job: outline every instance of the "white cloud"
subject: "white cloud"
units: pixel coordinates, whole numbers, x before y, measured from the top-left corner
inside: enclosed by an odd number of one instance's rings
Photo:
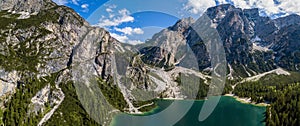
[[[231,0],[233,4],[237,7],[244,8],[246,9],[251,8],[251,4],[248,3],[252,3],[252,1],[251,1],[247,3],[246,1],[242,0]]]
[[[229,3],[225,0],[215,0],[220,4],[226,4]]]
[[[277,0],[282,3],[277,7],[282,8],[282,10],[290,14],[292,13],[296,13],[296,14],[300,15],[300,1],[298,0]]]
[[[119,25],[119,22],[114,21],[107,19],[100,19],[100,21],[96,26],[102,27],[115,26]]]
[[[104,17],[100,18],[99,22],[96,26],[102,27],[106,27],[117,26],[123,23],[128,22],[132,22],[134,21],[134,17],[130,16],[130,12],[126,9],[121,9],[123,10],[119,10],[118,13],[114,14],[112,14],[107,18],[108,17]]]
[[[214,0],[188,0],[188,2],[184,5],[184,9],[189,11],[190,12],[194,14],[201,14],[206,11],[207,8],[210,7],[215,6],[216,4]]]
[[[140,28],[134,28],[133,31],[133,33],[138,34],[143,34],[145,32]]]
[[[140,44],[145,43],[139,40],[128,40],[127,43],[134,45]]]
[[[114,10],[117,6],[115,5],[109,5],[108,7],[107,5],[106,12],[109,14],[109,18],[112,18],[116,15],[113,14]]]
[[[140,28],[134,28],[130,27],[126,27],[124,28],[115,28],[116,31],[121,32],[127,35],[138,34],[142,34],[145,32]]]
[[[79,5],[78,0],[72,0],[72,3],[76,5]]]
[[[57,3],[59,5],[64,5],[68,3],[68,0],[53,0],[53,2]]]
[[[239,0],[232,0],[233,4],[238,7],[243,8],[258,8],[262,11],[264,12],[269,16],[271,16],[275,14],[282,13],[286,13],[291,14],[293,13],[300,14],[300,10],[299,5],[300,7],[300,1],[298,0],[278,0],[279,4],[277,4],[272,0],[250,0],[246,2],[247,1]]]
[[[278,4],[277,4],[272,0],[250,0],[246,2],[247,1],[239,0],[231,0],[235,6],[242,8],[258,8],[262,11],[264,12],[269,16],[271,16],[275,14],[284,13],[290,14],[295,13],[299,15],[300,15],[300,10],[299,5],[300,7],[300,1],[298,0],[276,0],[280,3]]]
[[[278,4],[277,4],[273,1],[275,0],[230,0],[230,4],[231,2],[234,6],[245,9],[254,8],[259,8],[261,12],[262,11],[269,16],[273,16],[273,15],[281,13],[285,13],[290,14],[295,13],[299,15],[300,15],[300,1],[298,0],[276,0],[280,3]],[[211,7],[216,5],[215,1],[216,2],[223,4],[229,3],[228,0],[189,0],[185,3],[184,8],[184,9],[194,14],[201,14],[206,11],[207,8]]]
[[[106,11],[106,12],[111,13],[115,11],[113,11],[117,6],[113,4],[114,5],[105,5],[107,6]]]
[[[111,12],[112,12],[114,11],[110,8],[106,8],[106,11],[110,13]]]
[[[119,14],[123,15],[121,16],[123,17],[119,18],[120,20],[118,21],[122,23],[125,22],[130,22],[134,21],[134,18],[133,17],[129,15],[129,11],[126,9],[121,9],[123,10],[119,10]]]
[[[119,35],[115,33],[110,33],[110,35],[116,39],[121,42],[127,42],[129,38],[128,37],[123,35]]]
[[[133,35],[144,34],[144,31],[140,28],[126,27],[122,28],[118,28],[119,25],[123,23],[130,22],[134,22],[135,18],[131,16],[129,11],[126,8],[119,10],[116,5],[105,5],[106,7],[105,11],[106,11],[108,15],[104,16],[103,14],[101,17],[98,24],[94,25],[97,26],[102,27],[109,31],[110,31],[111,36],[115,38],[119,41],[124,43],[135,44],[133,45],[143,43],[142,41],[138,40],[133,40],[130,35]],[[120,34],[114,33],[116,32],[120,32]]]
[[[130,44],[134,45],[144,43],[142,41],[138,40],[132,40],[127,37],[128,36],[123,35],[119,35],[114,33],[110,33],[110,35],[116,39],[121,42]]]
[[[82,3],[81,8],[86,9],[87,9],[89,5],[87,4],[83,4]]]
[[[268,15],[270,16],[281,12],[281,11],[278,6],[278,5],[275,4],[273,0],[251,0],[247,1],[241,0],[232,0],[233,4],[237,7],[244,8],[244,9],[253,8],[258,8],[263,11]]]
[[[88,12],[89,10],[88,6],[89,8],[89,4],[82,4],[81,7],[83,10],[80,11],[84,12]]]

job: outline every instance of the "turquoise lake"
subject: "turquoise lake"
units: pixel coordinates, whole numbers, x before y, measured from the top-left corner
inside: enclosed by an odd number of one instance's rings
[[[156,100],[157,108],[153,109],[153,110],[142,115],[135,115],[121,114],[116,116],[113,120],[112,126],[164,126],[168,125],[183,126],[265,126],[264,119],[264,114],[266,110],[266,107],[259,106],[255,106],[250,104],[245,104],[240,102],[236,100],[232,97],[226,96],[222,96],[218,104],[211,114],[203,121],[198,121],[199,114],[201,110],[204,100],[193,101],[189,100],[177,100],[175,107],[170,108],[170,106],[175,100]],[[163,112],[167,108],[172,111],[161,116],[157,117],[157,114],[163,113]],[[186,105],[191,103],[191,108],[184,115],[184,108],[190,108]],[[176,124],[165,123],[169,121]],[[173,120],[171,120],[177,117],[178,119]],[[180,114],[182,117],[178,118]],[[145,116],[148,119],[144,119]]]

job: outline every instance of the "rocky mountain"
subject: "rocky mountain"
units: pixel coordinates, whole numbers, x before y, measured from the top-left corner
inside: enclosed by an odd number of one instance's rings
[[[1,10],[8,10],[12,12],[13,10],[16,13],[24,12],[28,12],[30,14],[34,13],[38,13],[39,11],[43,9],[47,9],[47,7],[50,7],[54,5],[55,4],[50,1],[52,0],[36,0],[28,1],[12,0],[4,0],[3,2],[2,0],[0,6]]]
[[[223,43],[225,49],[226,57],[228,64],[228,71],[231,78],[235,77],[239,78],[248,77],[272,70],[278,67],[284,68],[288,70],[297,71],[299,70],[298,65],[299,63],[297,54],[299,49],[298,35],[299,15],[292,15],[276,19],[260,16],[258,9],[243,9],[237,8],[229,4],[225,4],[207,9],[205,13],[212,21],[212,27],[216,28]],[[193,29],[193,25],[198,24],[189,21],[193,19],[183,19],[175,24],[175,25],[155,35],[150,41],[155,43],[163,41],[156,38],[174,38],[187,42],[195,54],[198,61],[200,70],[204,70],[210,66],[210,59],[205,44],[197,32]],[[174,36],[169,33],[178,33]],[[151,52],[148,54],[157,54]],[[177,55],[171,52],[171,55]],[[177,26],[183,26],[180,28]]]
[[[196,28],[204,28],[203,22],[189,18],[179,20],[176,24],[165,29],[156,34],[144,44],[134,45],[122,43],[111,37],[109,33],[102,28],[92,27],[73,10],[64,6],[58,6],[50,0],[5,0],[0,2],[0,104],[0,125],[70,125],[74,124],[83,125],[109,125],[113,116],[121,112],[138,113],[148,110],[156,106],[152,100],[156,98],[199,99],[205,98],[211,88],[217,88],[209,85],[213,81],[216,64],[211,63],[216,57],[211,56],[213,49],[219,49],[220,46],[209,46],[203,37],[199,35]],[[290,75],[288,71],[294,71],[299,72],[300,67],[299,38],[300,23],[298,14],[276,19],[260,16],[258,9],[240,9],[228,4],[208,8],[205,14],[210,19],[209,28],[217,31],[224,48],[225,53],[228,79],[233,81],[241,79],[245,81],[251,77],[260,78],[266,74]],[[223,93],[223,88],[219,93]]]
[[[0,31],[0,72],[1,70],[0,79],[1,113],[1,123],[8,125],[43,125],[48,121],[53,121],[56,123],[69,125],[71,121],[65,121],[71,119],[71,116],[80,120],[76,123],[92,123],[97,124],[88,114],[80,103],[73,85],[71,69],[75,62],[79,64],[89,58],[99,59],[97,69],[101,73],[98,78],[107,79],[109,74],[109,65],[102,65],[112,60],[108,58],[110,54],[110,46],[118,42],[111,37],[108,32],[101,28],[92,27],[73,10],[64,6],[59,6],[50,0],[32,0],[28,1],[20,0],[6,0],[0,2],[0,18],[1,22]],[[73,61],[73,58],[78,50],[86,56]],[[59,113],[64,114],[64,118],[56,119],[49,118],[54,116],[59,117]],[[95,47],[92,51],[82,48],[90,45]],[[95,41],[97,45],[91,45],[90,41]],[[72,108],[67,107],[71,104]],[[84,118],[88,119],[82,120]]]

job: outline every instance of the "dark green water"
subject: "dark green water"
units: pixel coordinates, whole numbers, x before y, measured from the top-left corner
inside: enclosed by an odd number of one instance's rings
[[[174,126],[261,126],[265,125],[263,121],[264,119],[264,113],[267,109],[264,107],[256,106],[248,104],[241,103],[237,101],[232,97],[222,96],[217,106],[212,113],[207,119],[201,122],[197,120],[202,106],[204,102],[203,100],[195,101],[190,110],[177,122]],[[138,116],[134,116],[125,114],[121,114],[115,117],[112,124],[114,126],[166,126],[164,118],[167,120],[168,117],[177,117],[178,113],[179,113],[183,110],[180,109],[186,107],[186,104],[192,103],[194,101],[184,100],[180,100],[176,106],[177,107],[170,109],[175,112],[180,111],[176,114],[172,113],[173,114],[166,114],[157,118],[150,118],[146,120],[141,120],[143,119],[134,117],[145,117],[154,116],[158,114],[156,113],[161,113],[164,109],[169,107],[173,100],[156,100],[158,107],[150,112]]]

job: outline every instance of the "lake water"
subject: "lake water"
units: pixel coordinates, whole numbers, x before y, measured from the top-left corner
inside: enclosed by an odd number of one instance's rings
[[[201,110],[204,100],[193,101],[189,100],[176,100],[176,105],[170,106],[175,100],[156,100],[158,107],[149,112],[142,115],[135,115],[121,114],[117,116],[113,119],[112,126],[165,126],[169,125],[182,126],[261,126],[265,125],[264,121],[264,114],[267,108],[260,106],[253,106],[255,105],[241,103],[232,97],[226,96],[222,96],[218,104],[211,114],[206,120],[202,121],[198,121],[199,114]],[[185,115],[185,109],[187,109],[190,108]],[[172,111],[164,112],[167,110],[171,110]],[[192,106],[188,106],[189,103]]]

